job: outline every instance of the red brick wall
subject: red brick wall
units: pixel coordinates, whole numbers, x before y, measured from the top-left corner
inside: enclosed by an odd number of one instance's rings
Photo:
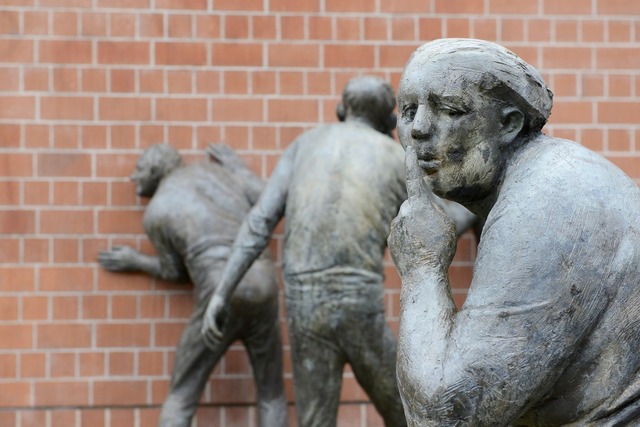
[[[224,141],[238,149],[255,170],[267,178],[282,151],[297,134],[319,123],[335,121],[334,109],[345,81],[358,74],[376,73],[396,84],[409,54],[421,43],[439,37],[477,37],[501,42],[542,70],[557,97],[547,132],[576,140],[610,158],[635,179],[640,181],[640,2],[628,0],[46,0],[3,0],[0,9],[0,426],[90,426],[100,427],[153,426],[166,392],[175,343],[192,307],[189,288],[158,282],[143,276],[118,276],[102,272],[94,261],[98,250],[123,242],[151,252],[141,228],[142,205],[127,177],[143,147],[162,141],[176,145],[191,160],[199,158],[206,143]],[[217,368],[204,395],[196,426],[254,426],[257,416],[252,378],[243,349],[237,346]],[[383,425],[347,370],[339,426]],[[455,298],[462,303],[470,279],[475,247],[471,236],[464,236],[451,272]],[[387,312],[390,323],[397,328],[399,285],[392,266],[388,261]],[[292,399],[289,354],[285,352],[287,392]],[[278,255],[282,231],[271,246]]]

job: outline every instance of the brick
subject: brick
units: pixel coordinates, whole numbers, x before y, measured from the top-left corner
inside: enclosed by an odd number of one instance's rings
[[[274,12],[320,12],[320,0],[270,0],[269,5],[269,11]]]
[[[604,101],[597,104],[598,123],[615,124],[634,124],[637,122],[637,118],[640,114],[640,102],[618,102]]]
[[[375,3],[367,0],[354,0],[349,2],[345,2],[340,0],[325,0],[325,12],[367,12],[371,13],[375,12]]]
[[[97,3],[99,8],[121,8],[144,9],[150,9],[150,0],[98,0]]]
[[[93,105],[93,100],[89,97],[63,96],[48,96],[41,98],[41,114],[43,119],[62,120],[68,119],[71,120],[94,120]]]
[[[553,76],[553,82],[551,85],[555,96],[577,96],[577,76],[574,74],[558,74]],[[555,112],[555,105],[553,110]],[[562,103],[556,103],[557,105]]]
[[[544,68],[554,68],[575,69],[584,68],[588,69],[591,67],[592,53],[591,49],[587,48],[575,48],[553,47],[543,47],[543,60]]]
[[[244,0],[241,2],[234,0],[216,0],[215,5],[215,10],[228,11],[264,11],[263,0]]]
[[[20,146],[21,135],[22,133],[20,125],[7,123],[8,124],[0,124],[0,139],[2,142],[2,148],[16,148]]]
[[[98,110],[98,117],[102,120],[137,121],[147,121],[151,119],[151,103],[150,99],[141,97],[104,97],[99,99]]]
[[[139,155],[125,154],[102,154],[96,158],[96,175],[99,177],[124,177],[128,178],[135,169],[135,165]]]
[[[578,39],[578,22],[574,21],[561,21],[555,21],[555,41],[562,42],[576,42]]]
[[[416,26],[417,22],[413,17],[396,17],[391,20],[391,32],[392,40],[399,41],[416,40],[417,30]]]
[[[320,16],[310,16],[308,19],[308,36],[310,40],[331,40],[334,38],[333,25],[333,21],[330,17]]]
[[[53,12],[52,15],[53,31],[53,35],[58,36],[76,36],[78,33],[78,14],[73,12]]]
[[[194,43],[164,42],[160,42],[155,44],[155,61],[156,65],[207,65],[207,49],[205,43]]]
[[[80,8],[88,8],[92,7],[92,0],[40,0],[39,3],[40,6],[53,7],[59,7]]]
[[[0,321],[14,321],[18,320],[18,311],[19,301],[17,297],[3,296],[5,297],[0,297]],[[2,370],[2,355],[0,355],[0,377]]]
[[[389,20],[385,18],[377,17],[365,17],[363,26],[364,34],[364,39],[367,40],[380,40],[380,41],[389,39]],[[328,30],[331,31],[330,25]]]
[[[469,38],[471,35],[471,20],[464,18],[455,18],[451,19],[446,19],[446,36],[456,38]]]
[[[304,39],[306,22],[304,16],[293,16],[285,15],[279,17],[280,23],[280,35],[281,39],[286,40],[299,40]]]
[[[149,43],[145,42],[117,41],[102,41],[97,44],[98,53],[97,58],[99,64],[116,64],[120,65],[129,64],[133,64],[142,65],[150,63],[150,50]]]
[[[627,155],[623,156],[616,156],[608,155],[607,158],[622,170],[626,174],[632,179],[636,179],[640,178],[640,156],[636,155],[632,156],[631,157]]]
[[[543,13],[547,15],[556,15],[560,14],[573,15],[592,15],[592,0],[576,0],[566,1],[544,0],[543,3]]]
[[[81,63],[88,64],[92,62],[92,47],[91,42],[87,41],[65,40],[40,40],[38,47],[39,62],[44,63],[58,63],[62,64]]]
[[[144,231],[142,225],[142,211],[122,210],[106,210],[98,212],[98,232],[108,234],[142,234]]]
[[[632,96],[632,80],[631,76],[625,75],[609,75],[609,82],[608,86],[609,90],[609,96],[614,97],[628,97]]]
[[[104,376],[106,373],[105,362],[106,358],[104,353],[94,352],[89,353],[79,353],[79,376],[84,377],[89,377]]]
[[[148,347],[150,343],[151,332],[148,324],[136,323],[118,323],[116,324],[99,324],[96,326],[97,334],[97,343],[98,347]]]
[[[23,96],[0,96],[0,116],[6,119],[35,119],[35,99],[33,96],[25,95]]]
[[[375,49],[373,46],[361,45],[345,45],[327,44],[324,49],[325,61],[325,67],[348,68],[374,68]]]
[[[627,129],[609,129],[607,132],[607,151],[613,151],[628,152],[632,151],[632,132]]]
[[[356,41],[361,39],[361,29],[362,23],[360,17],[335,17],[336,39],[339,40],[354,40]]]
[[[581,26],[582,40],[585,42],[601,42],[605,40],[605,29],[604,22],[596,20],[585,20],[581,22]]]
[[[319,67],[319,46],[308,44],[298,44],[282,43],[280,44],[273,44],[268,47],[268,65],[275,67]]]
[[[422,0],[380,0],[380,12],[385,13],[413,13],[417,14],[422,13],[428,13],[432,12],[430,5],[431,2],[426,2]]]
[[[35,212],[30,210],[0,210],[0,234],[20,234],[35,233]]]
[[[0,63],[32,63],[34,60],[34,49],[33,42],[29,40],[13,39],[0,39]]]
[[[75,409],[63,410],[56,409],[56,410],[51,411],[51,425],[56,426],[71,426],[75,421],[76,417],[76,413]]]
[[[183,322],[177,323],[159,322],[155,324],[155,339],[153,343],[154,347],[175,347],[178,342],[181,335],[184,330],[185,325]]]
[[[174,38],[189,38],[193,36],[192,19],[192,15],[180,14],[173,14],[168,16],[168,33],[169,37]]]
[[[86,12],[81,14],[81,29],[80,34],[86,36],[107,36],[107,14],[103,13],[88,13]]]
[[[224,99],[214,99],[212,103],[212,116],[213,120],[221,122],[235,122],[242,121],[259,122],[263,121],[263,103],[261,99],[247,98],[226,98]]]
[[[95,381],[93,386],[94,400],[94,405],[125,405],[146,404],[147,399],[146,386],[146,382],[142,381]]]
[[[251,85],[253,94],[276,94],[276,73],[272,71],[255,71],[251,73]]]
[[[136,30],[136,20],[137,16],[131,13],[112,13],[110,16],[110,35],[113,37],[131,37],[135,36]]]
[[[600,15],[618,15],[629,16],[636,15],[640,14],[640,3],[636,2],[632,2],[625,0],[597,0],[597,9],[596,13]]]
[[[179,98],[172,98],[170,99],[158,99],[156,102],[156,119],[163,121],[204,121],[208,120],[207,105],[207,99]]]
[[[604,77],[601,75],[594,75],[586,74],[582,76],[581,82],[581,86],[582,96],[604,96]]]
[[[2,340],[0,342],[0,349],[8,349],[12,350],[25,349],[31,349],[33,341],[33,326],[28,324],[10,324],[6,325],[0,325],[0,336],[2,336]]]
[[[535,19],[526,21],[527,24],[528,40],[534,42],[546,42],[551,41],[552,35],[551,26],[551,22],[547,20],[543,19]]]
[[[45,68],[28,68],[23,70],[24,82],[24,89],[27,91],[49,91],[49,69]]]
[[[628,42],[632,41],[632,22],[630,22],[625,20],[623,21],[612,20],[608,22],[608,40],[611,42]]]
[[[640,66],[640,48],[626,48],[622,47],[618,48],[614,47],[596,48],[596,67],[600,69],[612,69],[621,70],[625,69],[632,70],[637,70]]]
[[[14,354],[4,354],[0,356],[0,378],[6,379],[9,378],[17,378],[17,356]]]
[[[7,35],[19,35],[20,29],[20,14],[16,11],[6,10],[2,10],[0,13],[0,34]]]
[[[71,353],[52,353],[50,356],[50,376],[55,378],[56,377],[72,377],[75,375],[75,371],[76,361],[75,354]]]
[[[79,126],[75,125],[65,125],[61,124],[53,127],[54,132],[53,139],[53,148],[58,149],[76,149],[80,147],[79,142],[79,134],[80,130]]]
[[[526,0],[489,0],[489,13],[496,14],[536,14],[538,11],[538,6],[539,2],[534,2]]]
[[[20,90],[19,81],[19,70],[15,68],[10,68],[0,68],[0,91],[11,91],[16,92]]]
[[[88,405],[89,389],[89,383],[74,381],[42,381],[35,383],[35,388],[34,393],[36,406],[61,406]]]
[[[260,44],[250,43],[216,43],[212,45],[212,65],[217,66],[263,66],[263,49]]]
[[[130,376],[134,375],[134,368],[135,362],[134,357],[134,353],[130,352],[109,352],[108,362],[109,370],[108,374],[114,376]]]
[[[33,175],[33,156],[30,154],[5,152],[7,153],[0,152],[0,176],[7,177],[28,177]]]
[[[418,25],[419,39],[424,41],[440,38],[444,32],[444,24],[445,20],[440,18],[420,18],[418,21]],[[405,60],[402,66],[404,66]]]
[[[40,324],[37,328],[37,347],[42,349],[67,348],[87,348],[91,346],[92,334],[92,326],[88,324],[68,323],[57,323],[53,324]]]
[[[196,30],[195,32],[197,37],[201,38],[212,39],[217,39],[221,38],[222,20],[220,16],[216,15],[198,15],[195,19]],[[218,9],[218,5],[216,3],[216,9]]]
[[[49,16],[48,12],[32,11],[26,11],[26,9],[23,13],[23,34],[28,35],[45,35],[49,33]]]
[[[390,67],[388,68],[403,66],[416,48],[414,45],[399,45],[389,46],[381,45],[379,48],[379,65],[382,67]]]
[[[318,115],[318,103],[314,100],[307,100],[293,99],[289,100],[285,99],[273,99],[268,101],[268,121],[273,122],[313,122],[317,121]]]
[[[138,374],[144,376],[158,376],[166,374],[164,359],[164,353],[157,351],[142,351],[138,353],[139,366],[138,370]]]
[[[157,13],[138,14],[139,26],[139,33],[141,37],[145,37],[156,38],[161,37],[165,34],[164,18],[162,14]]]
[[[40,290],[50,292],[54,291],[63,292],[88,292],[93,290],[93,268],[87,267],[70,267],[57,266],[53,267],[42,267],[40,270]]]
[[[207,10],[207,0],[156,0],[156,8],[161,9],[169,9],[198,10]],[[216,10],[219,10],[217,3],[216,4]]]
[[[435,12],[445,14],[477,14],[482,15],[484,11],[484,0],[478,0],[452,1],[446,0],[435,0]]]
[[[20,260],[20,240],[16,239],[4,238],[0,240],[0,263],[8,264],[11,263],[18,263]],[[2,186],[0,184],[0,189]]]
[[[192,142],[194,139],[194,134],[192,126],[168,126],[168,135],[167,142],[179,150],[184,150],[192,148]],[[130,190],[128,194],[131,194]]]
[[[273,16],[251,16],[252,36],[253,39],[274,39],[277,33],[276,26],[276,18]]]
[[[227,15],[224,19],[224,33],[223,38],[228,40],[237,39],[247,39],[249,36],[249,17],[242,15]]]
[[[520,19],[502,19],[502,41],[509,42],[519,42],[525,40],[525,21]]]
[[[114,295],[111,299],[111,319],[135,319],[137,316],[137,296],[126,295],[118,296]]]
[[[91,161],[91,155],[87,154],[73,153],[68,153],[50,152],[48,153],[41,153],[37,155],[37,159],[38,169],[37,174],[41,177],[87,177],[91,175],[92,168]]]
[[[25,407],[30,405],[30,385],[28,382],[20,381],[3,382],[0,391],[0,406],[5,407]],[[12,424],[7,424],[5,425],[9,426]]]
[[[192,71],[187,71],[181,70],[176,71],[168,70],[167,75],[168,93],[192,93]]]
[[[14,181],[0,181],[0,205],[19,205],[20,201],[21,183]],[[0,255],[2,255],[1,251]]]

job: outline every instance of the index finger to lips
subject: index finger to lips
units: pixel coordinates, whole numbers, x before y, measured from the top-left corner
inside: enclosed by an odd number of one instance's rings
[[[405,174],[407,191],[408,197],[430,197],[430,190],[424,181],[424,174],[418,165],[418,161],[415,149],[411,146],[407,146],[405,153]]]

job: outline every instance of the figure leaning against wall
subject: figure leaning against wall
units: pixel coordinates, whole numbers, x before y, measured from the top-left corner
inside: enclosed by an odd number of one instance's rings
[[[231,252],[231,246],[244,216],[255,202],[264,186],[263,181],[249,170],[231,148],[223,144],[212,144],[207,149],[209,161],[184,166],[180,154],[172,146],[160,144],[145,149],[132,176],[138,196],[151,198],[144,214],[144,229],[157,252],[157,256],[144,255],[129,247],[121,246],[99,253],[99,262],[107,270],[117,272],[144,272],[164,280],[193,283],[196,308],[177,346],[169,393],[162,407],[159,425],[163,427],[189,427],[201,394],[213,369],[232,342],[240,339],[247,349],[257,388],[260,427],[287,427],[287,405],[283,388],[282,351],[278,320],[277,283],[273,263],[266,251],[260,251],[257,259],[228,301],[228,318],[226,330],[215,345],[206,347],[201,332],[204,313],[210,298],[219,283],[221,272]]]
[[[395,95],[390,85],[379,78],[366,76],[353,79],[346,85],[338,111],[339,123],[317,127],[302,134],[284,152],[259,200],[244,221],[221,279],[207,310],[203,332],[210,346],[215,346],[225,336],[229,321],[224,312],[231,294],[253,261],[267,246],[274,228],[282,217],[286,217],[283,266],[287,314],[293,365],[294,390],[299,427],[331,427],[336,425],[343,368],[348,363],[360,385],[368,395],[388,427],[407,425],[397,387],[395,367],[396,339],[386,322],[384,313],[383,260],[390,223],[406,196],[402,147],[390,137],[395,126]]]
[[[391,227],[389,246],[402,280],[398,365],[398,381],[410,426],[539,426],[640,426],[640,192],[634,182],[608,160],[571,141],[546,136],[541,131],[551,113],[552,95],[538,71],[508,50],[491,42],[466,39],[442,39],[425,44],[416,50],[405,67],[398,91],[398,134],[406,148],[408,198]],[[431,201],[431,192],[462,204],[486,221],[482,232],[472,283],[462,309],[457,311],[451,298],[447,273],[456,243],[452,224]]]

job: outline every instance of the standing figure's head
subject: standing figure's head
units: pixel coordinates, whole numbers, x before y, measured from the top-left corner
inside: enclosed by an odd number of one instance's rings
[[[553,96],[539,72],[512,52],[495,43],[471,39],[440,39],[422,45],[411,56],[402,75],[398,92],[398,135],[403,146],[411,145],[415,148],[419,166],[425,173],[432,190],[441,197],[460,202],[472,202],[486,198],[500,178],[508,157],[513,149],[540,132],[550,114]]]
[[[152,197],[161,181],[167,175],[178,167],[182,165],[182,158],[176,149],[169,145],[163,144],[158,144],[148,147],[137,161],[135,170],[131,176],[131,180],[136,184],[136,193],[142,197]]]
[[[346,85],[343,91],[342,101],[338,104],[336,112],[337,116],[340,121],[353,120],[364,122],[380,132],[391,136],[393,130],[396,126],[396,117],[394,113],[396,102],[395,95],[393,89],[389,83],[378,77],[370,76],[362,76],[351,79]]]

